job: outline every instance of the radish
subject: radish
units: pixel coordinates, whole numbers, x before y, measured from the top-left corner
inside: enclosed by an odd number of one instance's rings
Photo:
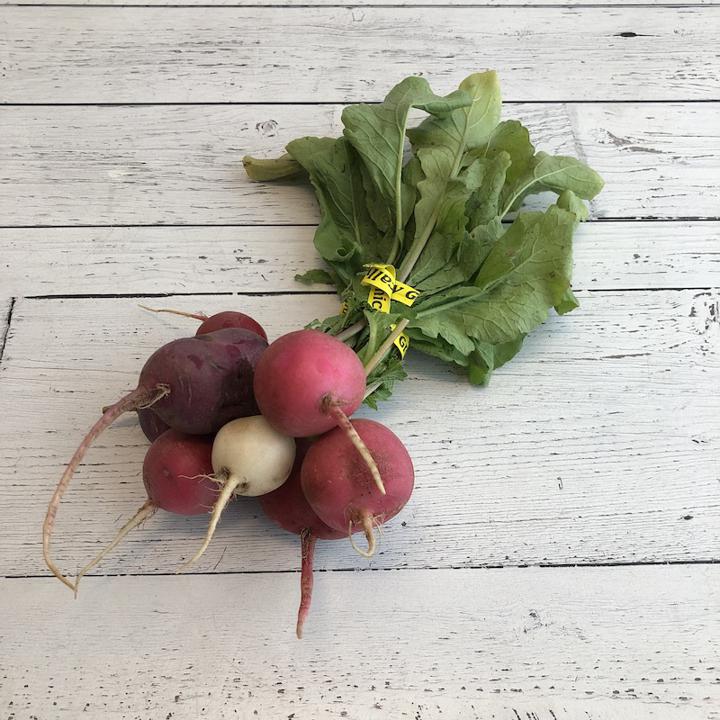
[[[346,533],[334,530],[321,521],[307,502],[301,487],[301,468],[303,459],[310,445],[307,440],[298,440],[296,460],[292,471],[286,482],[273,492],[263,495],[259,501],[266,516],[276,524],[287,531],[299,535],[301,542],[301,596],[296,625],[296,634],[298,638],[302,637],[304,623],[308,615],[311,603],[313,584],[313,562],[316,539],[341,539]]]
[[[137,413],[140,427],[146,437],[151,443],[167,430],[171,427],[160,419],[150,406],[145,408],[138,408]]]
[[[365,393],[365,369],[353,350],[332,336],[316,330],[305,329],[288,333],[273,342],[258,362],[254,380],[255,397],[261,412],[274,427],[284,434],[296,437],[304,437],[322,434],[339,424],[365,461],[380,492],[384,493],[383,480],[370,454],[348,419],[361,404]]]
[[[221,485],[222,489],[213,509],[206,537],[200,549],[180,570],[184,569],[198,560],[209,546],[222,512],[233,495],[258,496],[275,490],[285,482],[292,469],[296,453],[295,440],[278,432],[261,415],[237,419],[223,426],[217,434],[212,447],[212,465],[214,472],[213,478]]]
[[[341,428],[334,429],[317,440],[308,451],[302,464],[301,477],[302,488],[308,503],[320,519],[331,528],[348,534],[355,550],[367,558],[375,554],[376,545],[373,527],[383,523],[396,515],[409,500],[414,486],[414,471],[412,462],[406,448],[397,436],[385,426],[374,421],[359,419],[351,422],[372,455],[384,479],[386,491],[385,496],[379,493],[365,464],[359,462],[353,445]],[[367,552],[358,548],[350,535],[359,530],[364,531],[368,545]]]
[[[212,470],[211,458],[212,439],[206,436],[191,436],[168,430],[156,439],[147,451],[143,465],[143,480],[149,497],[138,511],[120,530],[111,543],[78,573],[73,588],[76,592],[81,578],[101,561],[110,551],[116,547],[129,532],[160,509],[173,513],[187,516],[208,513],[218,498],[218,486],[208,477]]]
[[[233,418],[256,414],[257,410],[252,390],[254,366],[267,346],[265,341],[253,332],[241,329],[225,329],[199,336],[175,340],[163,346],[148,359],[141,372],[137,388],[106,409],[84,438],[69,462],[50,501],[43,526],[43,553],[46,564],[55,576],[71,588],[71,583],[63,575],[50,557],[50,541],[56,514],[62,497],[76,469],[94,440],[123,413],[151,406],[160,419],[175,430],[189,434],[211,434]]]
[[[193,313],[167,308],[152,308],[141,304],[140,307],[151,312],[160,313],[167,313],[198,319],[201,323],[197,330],[196,335],[206,334],[220,329],[233,328],[247,329],[259,335],[267,341],[267,334],[262,326],[250,316],[238,311],[223,311],[210,316],[203,313]]]

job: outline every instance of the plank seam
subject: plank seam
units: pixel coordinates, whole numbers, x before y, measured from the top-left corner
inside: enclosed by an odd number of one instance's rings
[[[184,297],[267,297],[290,296],[334,296],[338,294],[335,290],[280,290],[278,291],[196,292],[139,293],[113,294],[92,293],[88,294],[58,294],[23,296],[23,300],[34,301],[63,300],[106,299],[134,299]],[[720,286],[685,286],[663,287],[629,287],[625,288],[609,287],[605,288],[601,287],[586,288],[575,286],[574,290],[583,292],[594,293],[679,292],[694,291],[703,292],[720,290]]]
[[[108,224],[34,225],[0,225],[0,230],[23,230],[46,229],[52,230],[71,229],[91,229],[114,228],[135,229],[190,228],[294,228],[317,227],[317,222],[311,223],[215,223],[211,224],[183,223],[153,223],[143,224],[139,223],[127,224],[112,223]],[[715,223],[720,222],[720,216],[679,216],[669,217],[651,216],[617,217],[610,216],[590,218],[583,224],[608,223]],[[504,220],[503,224],[511,224],[512,220]]]
[[[395,567],[381,568],[373,567],[315,568],[314,573],[398,572],[416,571],[471,570],[561,569],[581,569],[594,568],[678,566],[720,565],[720,559],[699,560],[652,561],[630,562],[564,563],[553,564],[549,563],[509,565],[493,564],[437,566],[427,567]],[[190,572],[183,573],[184,576],[251,575],[298,574],[300,569],[285,569],[281,570],[253,570]],[[137,572],[92,574],[85,576],[94,578],[117,577],[177,577],[177,572],[141,573]],[[55,581],[51,575],[26,574],[28,575],[5,575],[0,577],[6,580],[45,579]]]
[[[0,363],[1,365],[6,345],[9,334],[11,324],[16,301],[17,297],[11,297],[10,304],[5,319],[6,325],[0,343]]]
[[[227,101],[201,101],[127,102],[42,102],[30,103],[1,101],[0,107],[125,107],[222,106],[266,106],[270,107],[285,106],[344,106],[348,104],[359,103],[371,105],[380,104],[381,100],[371,100],[364,98],[326,101],[251,101],[247,100]],[[610,105],[631,104],[635,105],[656,104],[710,104],[720,102],[719,98],[705,98],[683,99],[678,98],[658,99],[635,99],[631,100],[617,99],[555,99],[547,100],[531,99],[525,100],[519,99],[503,100],[503,104],[508,106],[519,105]],[[86,6],[74,5],[66,7],[88,7]],[[99,7],[123,7],[121,6],[95,6]],[[620,6],[606,6],[614,9]],[[152,6],[164,8],[169,6]]]

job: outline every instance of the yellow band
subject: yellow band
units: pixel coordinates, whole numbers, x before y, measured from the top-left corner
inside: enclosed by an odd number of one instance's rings
[[[389,312],[390,304],[390,299],[395,300],[407,306],[412,306],[420,293],[413,287],[397,280],[395,268],[391,265],[383,264],[371,264],[366,266],[368,269],[365,275],[361,281],[362,285],[369,286],[387,295],[388,299],[387,303],[383,303],[383,307],[387,306],[387,310],[379,310],[382,312]],[[371,289],[371,297],[374,295]]]

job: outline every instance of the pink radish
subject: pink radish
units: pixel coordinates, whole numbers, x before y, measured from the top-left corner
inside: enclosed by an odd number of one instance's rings
[[[212,472],[211,456],[212,448],[212,438],[205,436],[191,436],[168,430],[155,440],[147,451],[143,465],[143,480],[149,497],[138,511],[120,530],[111,543],[78,573],[73,589],[77,590],[80,579],[93,568],[113,549],[117,546],[128,533],[160,509],[173,513],[188,516],[208,513],[216,502],[219,492],[217,485],[209,476]]]
[[[168,313],[191,318],[202,321],[196,332],[196,335],[206,334],[220,329],[235,328],[247,329],[259,335],[267,341],[267,334],[262,326],[250,316],[238,311],[222,311],[211,316],[201,313],[193,313],[167,308],[152,308],[141,304],[140,307],[151,312],[160,313]]]
[[[359,530],[364,532],[368,545],[367,551],[360,550],[353,542],[353,547],[362,555],[370,557],[375,553],[376,545],[373,528],[395,516],[409,500],[414,486],[414,471],[412,462],[406,448],[397,436],[382,424],[369,420],[359,419],[351,422],[367,447],[384,479],[386,495],[379,494],[366,465],[359,460],[352,444],[345,433],[337,428],[320,437],[308,451],[302,464],[301,481],[304,494],[309,504],[320,519],[331,528],[349,535]]]
[[[255,414],[257,410],[252,390],[254,366],[267,346],[265,341],[253,332],[241,329],[224,329],[209,334],[172,341],[159,349],[147,360],[141,372],[137,388],[106,409],[84,438],[68,464],[50,501],[43,526],[43,551],[45,562],[54,575],[68,586],[72,587],[50,556],[50,542],[56,514],[63,495],[75,471],[93,441],[123,413],[151,406],[160,419],[175,430],[189,434],[210,434],[232,419]]]
[[[260,504],[266,516],[279,526],[289,532],[299,535],[301,542],[301,596],[296,625],[296,634],[298,638],[302,637],[304,623],[308,615],[311,603],[313,584],[313,562],[316,539],[339,539],[345,536],[345,532],[339,532],[329,527],[319,519],[306,500],[301,487],[301,465],[310,443],[306,440],[297,440],[296,462],[287,481],[276,490],[260,497]]]
[[[321,434],[338,425],[342,428],[359,453],[365,460],[380,491],[384,492],[382,478],[365,446],[347,418],[361,405],[365,392],[365,369],[353,350],[332,336],[318,331],[305,329],[289,333],[272,342],[257,364],[254,382],[255,396],[261,412],[280,433],[295,437],[306,437]]]

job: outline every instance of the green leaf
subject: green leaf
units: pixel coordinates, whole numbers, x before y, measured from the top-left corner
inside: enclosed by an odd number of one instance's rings
[[[513,186],[520,177],[529,171],[535,153],[535,149],[530,139],[528,131],[519,121],[509,120],[498,124],[487,143],[470,151],[464,162],[468,164],[478,158],[485,158],[492,159],[503,153],[507,153],[510,158],[510,165],[506,174],[506,181],[509,186]]]
[[[571,262],[571,240],[575,220],[574,215],[552,205],[546,213],[522,213],[493,247],[478,274],[474,287],[466,286],[451,289],[444,293],[439,293],[417,311],[411,326],[420,328],[429,337],[442,337],[463,353],[468,353],[469,340],[478,340],[495,345],[510,342],[529,332],[546,319],[549,308],[561,304],[570,285],[568,270]]]
[[[399,251],[403,236],[403,228],[412,209],[413,197],[402,184],[405,136],[409,110],[414,107],[433,113],[445,114],[460,106],[467,105],[471,100],[463,93],[454,93],[445,99],[435,95],[424,78],[408,77],[393,88],[380,105],[359,104],[346,107],[342,114],[345,136],[361,157],[370,178],[391,211],[394,228],[394,255]]]
[[[287,147],[289,153],[306,170],[315,189],[321,212],[321,220],[315,235],[315,246],[322,257],[331,263],[335,269],[343,274],[343,280],[349,280],[349,276],[367,262],[384,257],[386,249],[383,245],[382,237],[368,214],[362,189],[362,180],[351,149],[344,138],[336,139],[307,137],[290,142]]]
[[[541,151],[536,154],[527,172],[522,175],[508,188],[507,197],[502,215],[517,207],[527,195],[548,190],[559,194],[566,190],[570,190],[577,196],[586,200],[592,199],[602,190],[604,183],[602,179],[596,172],[580,161],[574,158],[566,156],[552,156]]]
[[[448,209],[448,203],[454,204],[459,185],[454,183],[462,167],[462,162],[467,149],[478,146],[487,140],[499,120],[501,107],[499,84],[495,72],[472,74],[462,82],[459,89],[471,97],[471,102],[469,106],[456,109],[448,114],[428,117],[416,128],[407,132],[408,136],[422,167],[424,178],[418,183],[419,199],[414,209],[415,231],[412,244],[401,265],[399,273],[401,278],[409,276],[434,231],[438,222],[447,217],[454,217],[454,211]],[[462,182],[463,192],[467,193],[467,186]],[[441,229],[439,234],[446,235],[445,231]]]
[[[589,216],[589,210],[587,205],[581,200],[577,196],[572,190],[564,190],[559,196],[556,202],[558,206],[574,214],[578,223],[586,221]]]
[[[402,364],[402,360],[396,352],[388,355],[388,358],[375,369],[368,378],[367,383],[369,387],[377,382],[381,383],[364,401],[370,408],[377,409],[377,402],[388,399],[392,394],[395,384],[405,379],[407,376]]]
[[[285,154],[278,159],[262,159],[249,156],[243,157],[243,166],[249,178],[255,181],[271,181],[294,177],[303,173],[303,167],[297,162],[289,154]]]
[[[334,285],[335,281],[328,271],[321,269],[311,269],[302,274],[296,274],[294,278],[296,281],[306,285],[321,284]]]
[[[475,186],[468,200],[466,208],[467,222],[467,227],[471,229],[491,222],[500,214],[500,198],[511,163],[510,155],[506,151],[501,151],[491,158],[477,158],[467,169],[467,181]]]
[[[483,386],[488,384],[491,373],[514,357],[520,351],[525,336],[521,335],[513,340],[501,344],[493,345],[478,341],[476,345],[476,350],[471,354],[468,369],[468,378],[471,384]]]

